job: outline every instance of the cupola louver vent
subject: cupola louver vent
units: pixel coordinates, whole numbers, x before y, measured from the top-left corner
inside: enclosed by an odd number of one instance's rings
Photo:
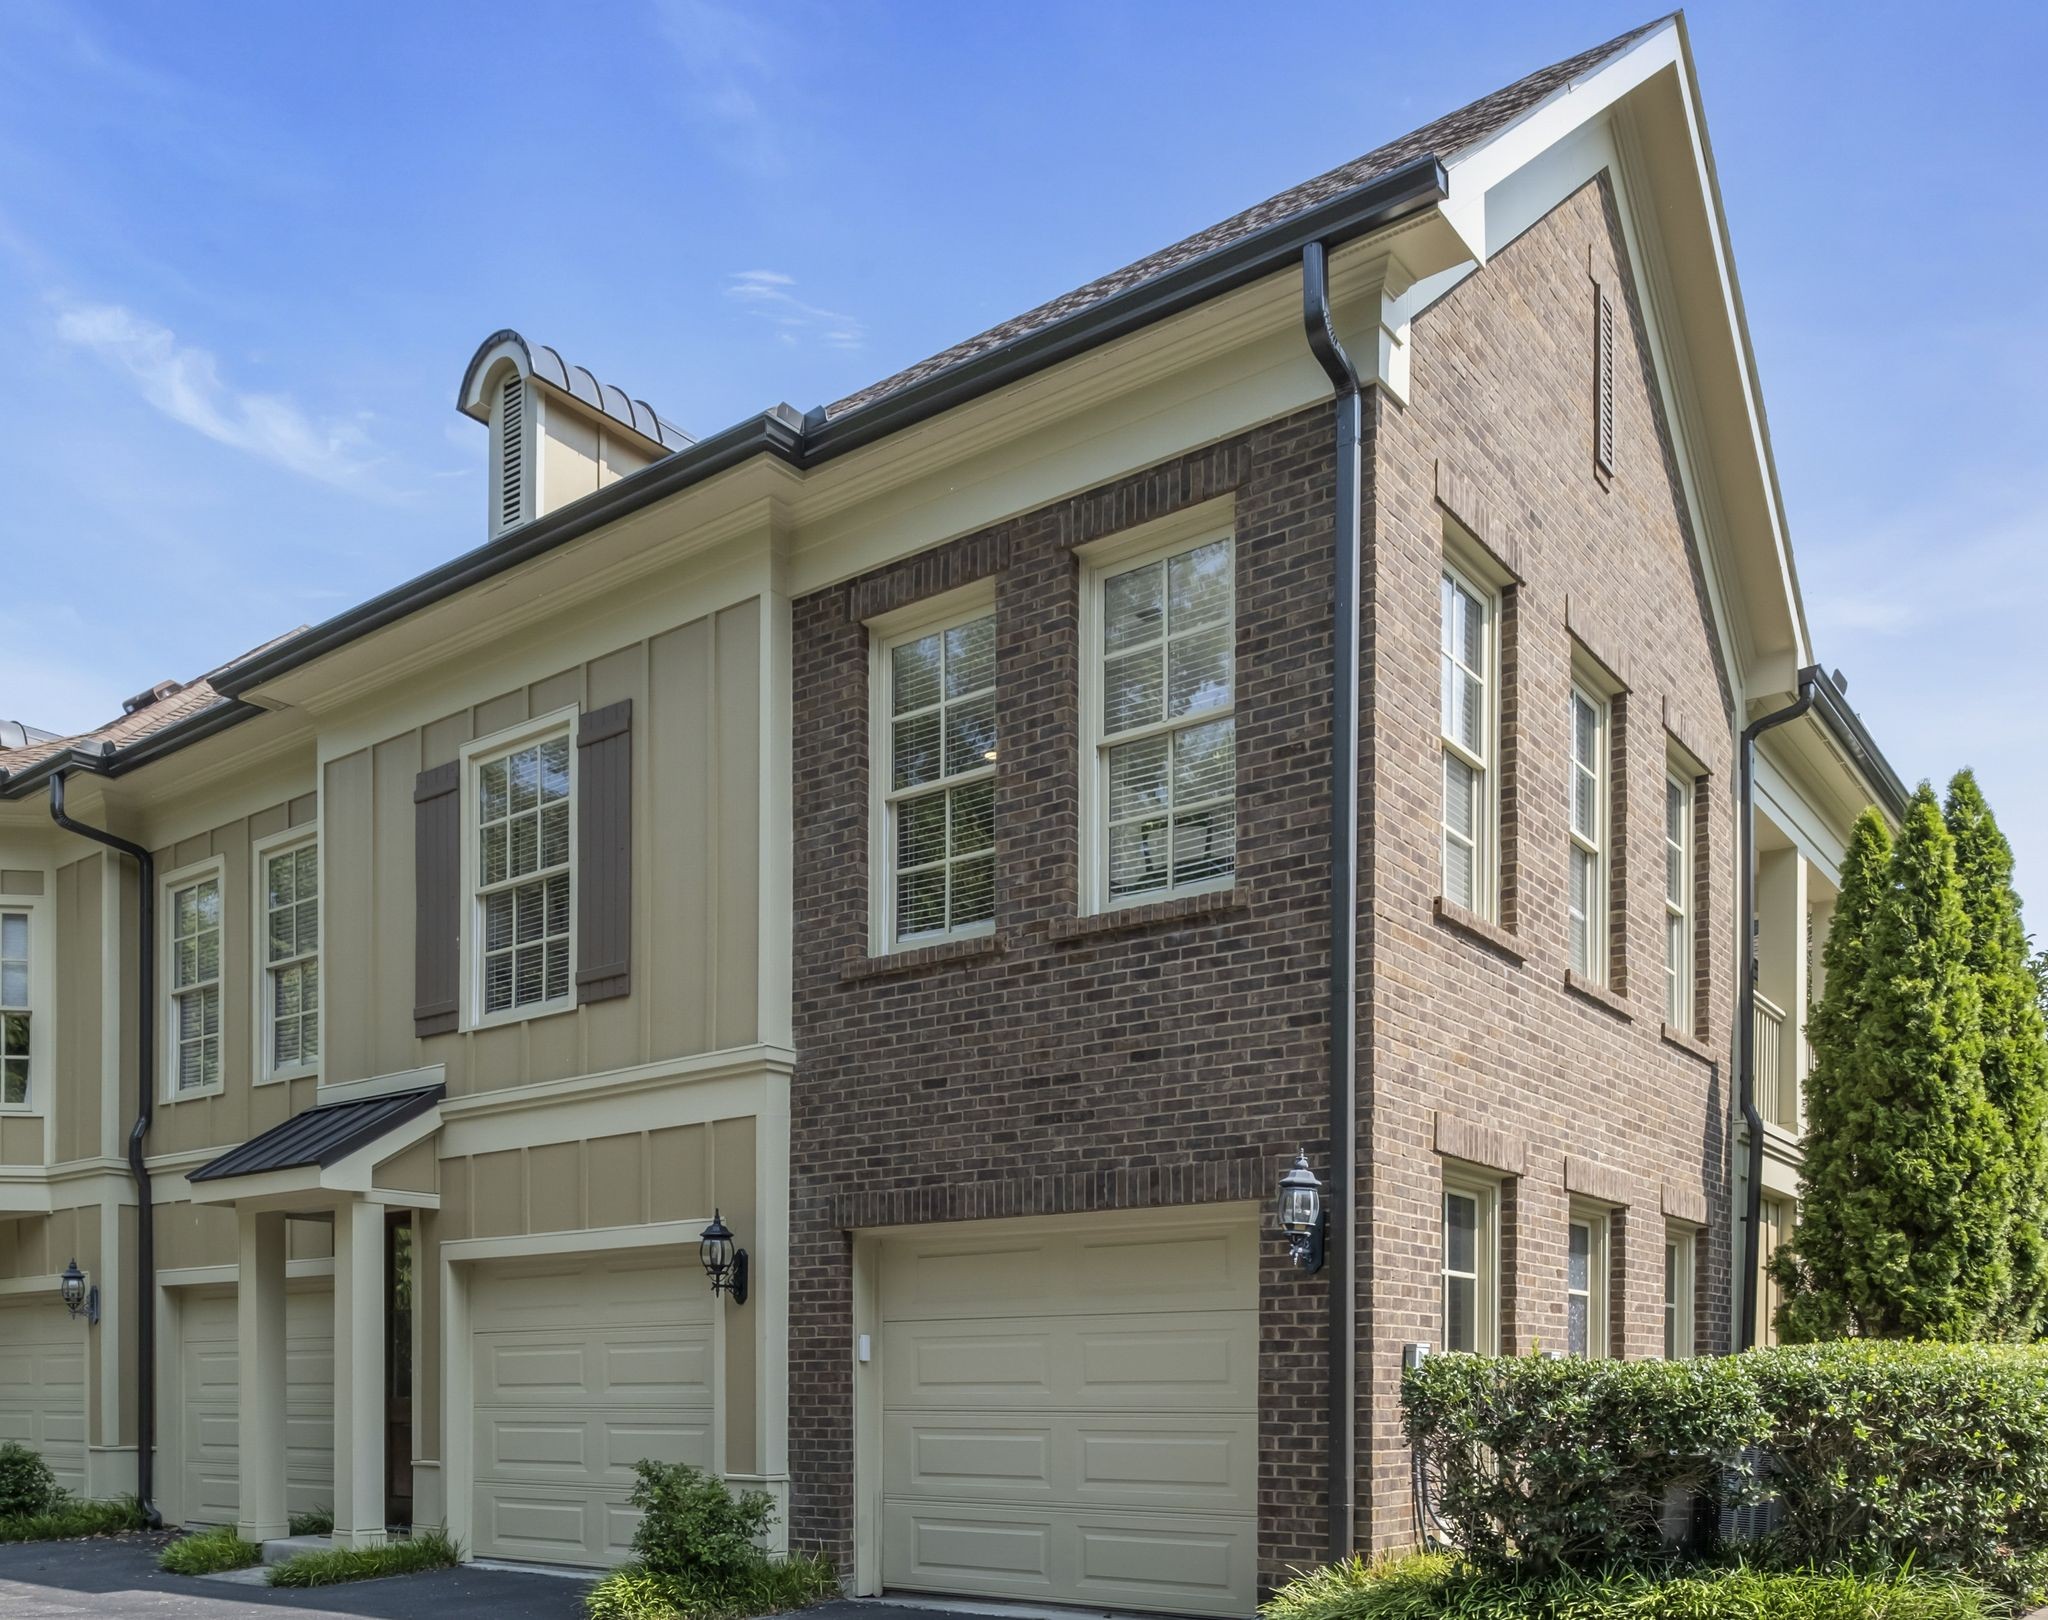
[[[498,525],[501,530],[515,527],[524,521],[526,491],[525,468],[525,379],[515,373],[507,377],[503,385],[498,438],[499,466],[499,502]]]

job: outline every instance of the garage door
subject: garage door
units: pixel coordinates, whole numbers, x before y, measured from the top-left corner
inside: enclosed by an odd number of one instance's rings
[[[182,1300],[180,1388],[182,1514],[187,1524],[233,1524],[240,1510],[238,1452],[240,1400],[236,1295],[232,1292],[187,1293]],[[287,1294],[286,1473],[288,1508],[294,1512],[333,1507],[333,1300],[331,1285],[292,1288]]]
[[[628,1504],[635,1461],[645,1458],[713,1468],[711,1298],[700,1266],[666,1250],[604,1262],[587,1256],[478,1266],[471,1288],[474,1465],[474,1552],[481,1556],[603,1566],[626,1558],[637,1516]]]
[[[0,1442],[17,1441],[42,1455],[63,1488],[82,1495],[86,1490],[84,1398],[88,1324],[72,1317],[60,1302],[39,1300],[0,1304]]]
[[[1256,1229],[1250,1218],[1204,1221],[1198,1216],[1074,1228],[1030,1222],[888,1240],[881,1253],[882,1573],[887,1587],[1194,1614],[1250,1615],[1256,1581],[1257,1355]]]

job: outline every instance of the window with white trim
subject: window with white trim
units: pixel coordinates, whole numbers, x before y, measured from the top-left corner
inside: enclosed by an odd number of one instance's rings
[[[1446,1175],[1442,1200],[1441,1288],[1441,1344],[1445,1350],[1489,1354],[1498,1352],[1498,1188],[1485,1182]]]
[[[1664,815],[1666,972],[1667,998],[1665,1021],[1670,1027],[1688,1033],[1692,1031],[1693,923],[1692,782],[1675,770],[1667,774]]]
[[[572,996],[572,741],[566,729],[471,762],[475,775],[475,900],[477,1007],[483,1017],[568,1003]]]
[[[222,900],[220,875],[216,872],[172,888],[170,896],[170,1077],[173,1096],[217,1090],[222,1082]]]
[[[1664,1317],[1664,1355],[1667,1360],[1689,1358],[1695,1354],[1694,1301],[1698,1236],[1691,1228],[1667,1227],[1665,1250]]]
[[[989,933],[994,923],[994,789],[997,752],[994,613],[985,611],[951,623],[935,625],[886,643],[878,662],[880,710],[885,716],[879,898],[885,915],[881,941],[887,948]]]
[[[1114,906],[1225,887],[1234,879],[1236,850],[1234,538],[1228,534],[1168,547],[1136,561],[1121,560],[1095,576],[1092,584],[1096,645],[1091,649],[1097,694],[1093,716],[1098,891],[1103,905]]]
[[[264,963],[262,1006],[263,1073],[266,1077],[316,1069],[320,1053],[319,883],[317,841],[309,840],[265,852],[261,858],[261,938]]]
[[[1497,599],[1448,565],[1441,576],[1441,652],[1442,892],[1446,900],[1473,912],[1491,915],[1493,886],[1493,747],[1496,731],[1495,639]]]
[[[31,976],[31,918],[27,909],[0,909],[0,1106],[21,1107],[29,1105],[33,1040]]]
[[[1603,1212],[1576,1208],[1569,1219],[1566,1280],[1566,1350],[1569,1355],[1602,1358],[1610,1353],[1608,1329],[1608,1268],[1610,1218]]]
[[[1609,705],[1580,684],[1573,684],[1569,701],[1571,736],[1568,905],[1570,963],[1575,972],[1594,983],[1605,982],[1609,955],[1606,934],[1608,807]]]

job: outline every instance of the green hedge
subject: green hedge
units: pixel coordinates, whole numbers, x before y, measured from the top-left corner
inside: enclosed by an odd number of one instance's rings
[[[2035,1595],[2048,1575],[2048,1349],[1856,1342],[1670,1363],[1433,1355],[1403,1381],[1408,1436],[1428,1465],[1437,1511],[1455,1542],[1480,1571],[1538,1577],[1646,1563],[1664,1554],[1663,1521],[1689,1495],[1719,1505],[1759,1491],[1778,1497],[1781,1526],[1755,1554],[1779,1567],[1911,1567],[1971,1574],[2012,1593]]]
[[[1717,1492],[1729,1460],[1762,1439],[1766,1424],[1741,1364],[1725,1360],[1627,1361],[1438,1355],[1428,1358],[1403,1384],[1408,1436],[1427,1460],[1438,1514],[1460,1548],[1481,1569],[1526,1571],[1539,1576],[1648,1558],[1663,1549],[1665,1522],[1674,1502]]]

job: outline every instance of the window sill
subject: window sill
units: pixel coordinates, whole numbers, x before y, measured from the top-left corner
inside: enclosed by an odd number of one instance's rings
[[[479,1033],[493,1029],[519,1025],[536,1020],[578,1012],[578,1004],[573,995],[567,998],[496,1013],[481,1015],[457,1028],[462,1033]]]
[[[1049,926],[1049,937],[1054,943],[1062,943],[1172,926],[1213,921],[1249,908],[1249,892],[1240,886],[1171,898],[1082,915],[1055,917]]]
[[[219,1097],[225,1094],[225,1086],[223,1084],[205,1088],[196,1088],[166,1093],[159,1099],[159,1106],[172,1105],[180,1103]]]
[[[947,941],[852,959],[843,965],[839,975],[841,982],[859,982],[940,971],[989,959],[1002,953],[1005,945],[997,932]]]
[[[1660,1028],[1660,1036],[1665,1043],[1673,1046],[1706,1063],[1719,1066],[1721,1056],[1709,1046],[1689,1033],[1664,1023]]]
[[[1505,929],[1476,913],[1441,896],[1433,900],[1433,913],[1437,922],[1448,929],[1465,935],[1519,966],[1526,962],[1526,954],[1519,940]]]
[[[251,1084],[256,1087],[285,1084],[308,1079],[318,1081],[322,1072],[318,1066],[281,1069],[254,1079]]]
[[[1632,1022],[1633,1016],[1624,998],[1605,985],[1584,977],[1574,970],[1567,969],[1564,980],[1566,990],[1596,1005],[1621,1020]]]

